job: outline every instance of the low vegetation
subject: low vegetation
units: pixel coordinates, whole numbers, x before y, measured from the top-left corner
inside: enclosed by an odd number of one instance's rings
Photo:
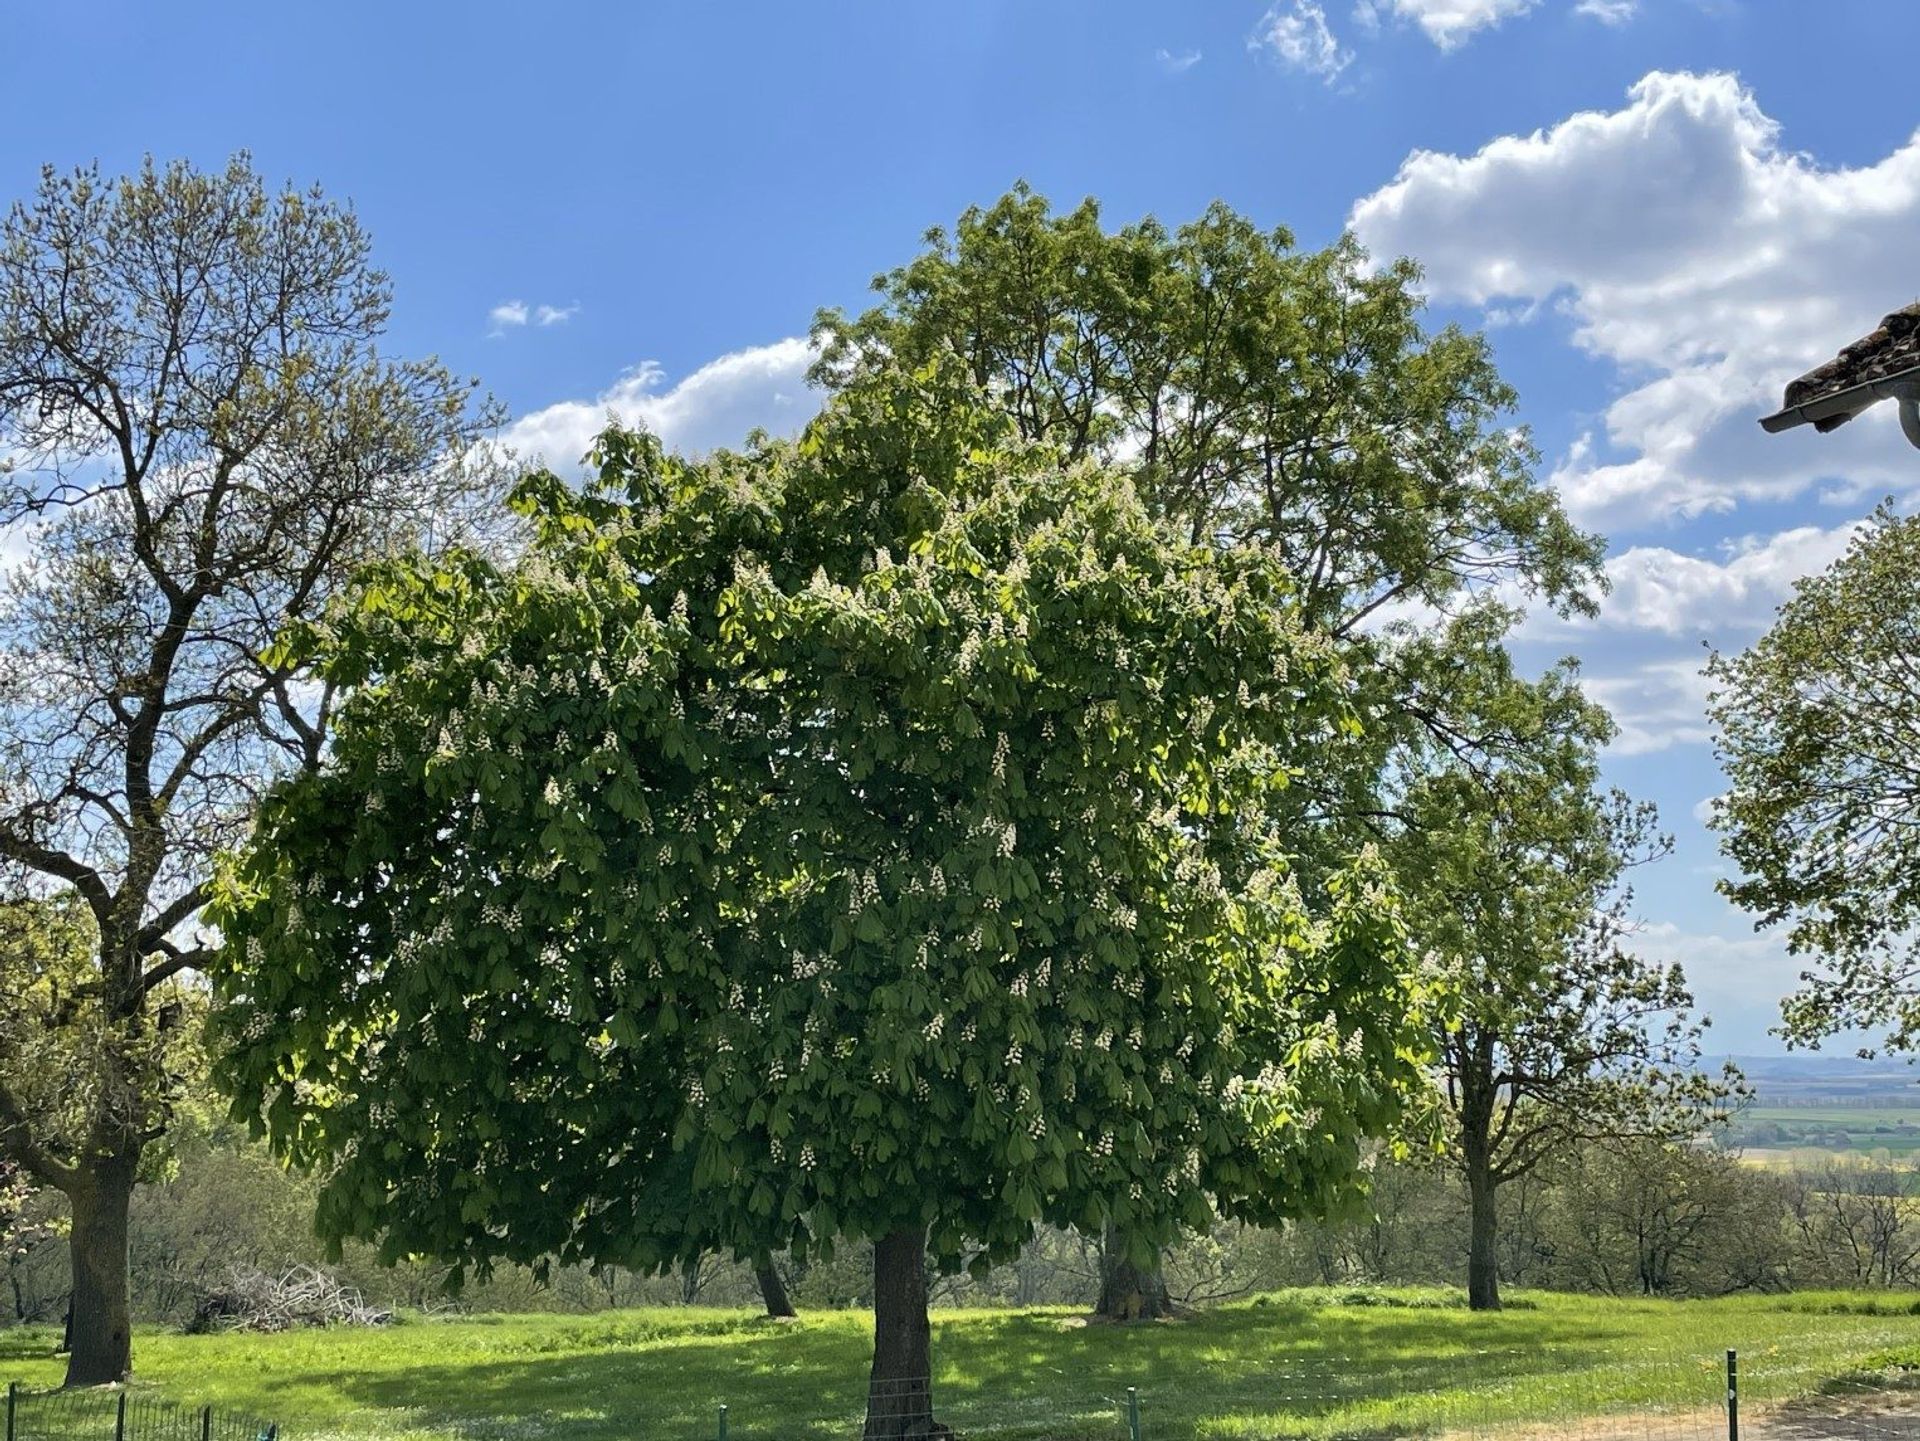
[[[1911,1296],[1835,1293],[1683,1303],[1517,1295],[1502,1313],[1470,1313],[1456,1290],[1290,1290],[1219,1308],[1190,1321],[1130,1326],[1085,1325],[1084,1313],[1058,1308],[937,1312],[937,1403],[966,1436],[1119,1437],[1126,1387],[1137,1387],[1147,1437],[1318,1436],[1426,1432],[1612,1412],[1716,1406],[1725,1346],[1742,1350],[1744,1394],[1754,1406],[1808,1392],[1887,1355],[1920,1356],[1920,1302]],[[136,1383],[171,1397],[272,1416],[304,1438],[521,1437],[538,1433],[570,1441],[712,1436],[723,1403],[734,1438],[843,1436],[862,1406],[872,1319],[863,1311],[818,1312],[793,1323],[771,1323],[748,1311],[675,1307],[584,1316],[487,1316],[272,1335],[143,1335]],[[47,1329],[0,1332],[0,1374],[50,1386],[62,1374]]]

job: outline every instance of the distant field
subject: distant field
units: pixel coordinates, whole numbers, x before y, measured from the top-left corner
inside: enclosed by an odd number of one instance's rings
[[[1133,1327],[1088,1326],[1068,1311],[940,1312],[935,1323],[937,1407],[963,1437],[1120,1439],[1124,1388],[1138,1386],[1146,1439],[1389,1436],[1676,1408],[1705,1415],[1720,1403],[1723,1349],[1742,1349],[1745,1393],[1753,1404],[1813,1392],[1832,1379],[1888,1360],[1920,1358],[1920,1297],[1822,1294],[1678,1303],[1530,1295],[1502,1314],[1472,1315],[1447,1291],[1297,1291],[1221,1308],[1190,1321]],[[188,1403],[207,1402],[278,1419],[289,1441],[411,1441],[416,1438],[504,1441],[699,1441],[716,1436],[719,1404],[728,1405],[731,1441],[856,1435],[872,1319],[864,1313],[821,1313],[784,1325],[736,1312],[681,1309],[625,1312],[589,1317],[523,1316],[411,1322],[384,1331],[334,1330],[272,1336],[141,1334],[136,1385]],[[46,1332],[0,1331],[0,1378],[50,1385],[60,1373]]]
[[[1920,1106],[1845,1106],[1796,1105],[1792,1106],[1755,1106],[1741,1113],[1742,1120],[1772,1123],[1802,1123],[1874,1128],[1920,1125]]]
[[[1920,1149],[1920,1107],[1805,1106],[1756,1106],[1741,1112],[1734,1121],[1727,1139],[1745,1149],[1749,1159],[1762,1163],[1782,1164],[1796,1153],[1878,1155],[1897,1160],[1911,1160]]]

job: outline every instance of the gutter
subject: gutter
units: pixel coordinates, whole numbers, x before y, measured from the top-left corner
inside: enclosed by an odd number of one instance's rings
[[[1920,448],[1920,364],[1883,378],[1854,385],[1762,418],[1761,425],[1768,433],[1778,433],[1802,424],[1812,423],[1822,430],[1830,430],[1882,400],[1894,399],[1898,402],[1902,427],[1910,442]]]

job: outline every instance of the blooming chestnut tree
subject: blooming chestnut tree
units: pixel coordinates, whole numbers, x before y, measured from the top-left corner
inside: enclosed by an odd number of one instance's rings
[[[635,432],[608,431],[584,489],[534,474],[516,492],[533,540],[512,568],[473,555],[379,568],[331,621],[292,638],[342,694],[329,763],[275,792],[224,879],[218,988],[223,1081],[295,1161],[326,1164],[322,1230],[475,1266],[553,1257],[657,1269],[720,1247],[747,1257],[873,1239],[877,1322],[868,1435],[926,1435],[932,1428],[925,1264],[1007,1257],[1043,1222],[1118,1229],[1149,1252],[1182,1225],[1325,1212],[1359,1193],[1359,1158],[1421,1095],[1427,1017],[1382,871],[1366,856],[1310,896],[1290,877],[1278,795],[1348,721],[1338,664],[1296,621],[1286,576],[1259,553],[1190,545],[1150,519],[1123,477],[1018,438],[966,382],[940,365],[854,384],[802,438],[690,463]]]

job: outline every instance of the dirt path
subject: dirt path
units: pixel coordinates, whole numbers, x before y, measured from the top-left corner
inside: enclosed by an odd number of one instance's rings
[[[1739,1441],[1920,1441],[1920,1392],[1879,1391],[1855,1397],[1824,1395],[1783,1403],[1743,1406]],[[1687,1411],[1640,1412],[1570,1418],[1560,1421],[1452,1432],[1446,1441],[1726,1441],[1728,1431],[1724,1410],[1713,1407]]]

